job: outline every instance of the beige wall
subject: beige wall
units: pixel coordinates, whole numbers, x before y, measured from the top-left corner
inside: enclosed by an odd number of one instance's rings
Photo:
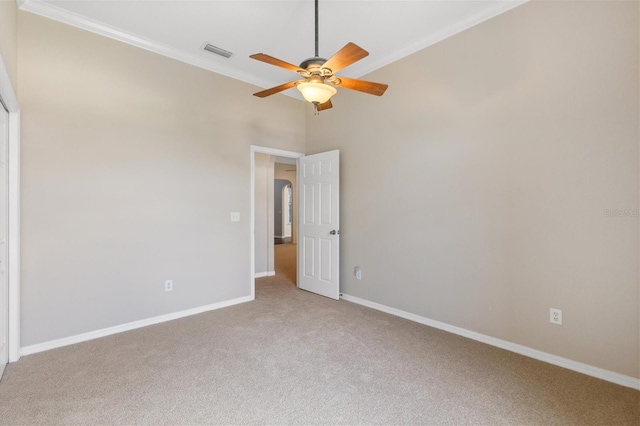
[[[289,180],[291,183],[293,197],[292,204],[293,208],[292,227],[292,241],[295,245],[297,242],[297,197],[298,199],[296,176],[296,165],[280,163],[275,163],[275,179],[280,179]]]
[[[334,98],[334,109],[307,118],[307,153],[337,149],[341,150],[341,292],[356,296],[423,316],[634,377],[639,377],[639,322],[638,217],[607,217],[604,210],[638,210],[639,72],[638,2],[531,2],[386,67],[365,78],[391,85],[382,99],[343,90]],[[549,324],[549,307],[564,309],[564,326]],[[362,266],[364,279],[358,282],[351,272],[356,265]]]
[[[255,201],[254,205],[255,213],[255,265],[254,269],[256,274],[270,273],[275,271],[274,254],[274,201],[273,197],[274,185],[274,161],[275,157],[265,154],[255,153]]]
[[[0,0],[0,53],[7,69],[14,91],[16,87],[17,67],[17,6],[15,0]]]
[[[252,96],[255,87],[130,46],[21,11],[18,15],[18,89],[22,118],[22,344],[28,345],[225,300],[250,295],[250,144],[295,151],[304,151],[305,127],[304,104],[281,95],[263,101]],[[169,294],[162,289],[165,279],[174,279],[174,290]],[[229,222],[232,210],[242,213],[240,223]]]

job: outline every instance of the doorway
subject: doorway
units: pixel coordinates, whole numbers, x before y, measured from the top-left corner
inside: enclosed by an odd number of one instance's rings
[[[284,242],[290,242],[292,237],[293,215],[293,197],[292,186],[289,182],[283,189],[281,194],[282,196],[282,221]]]
[[[300,153],[255,146],[251,146],[251,153],[251,225],[252,229],[251,236],[251,296],[255,298],[256,279],[280,275],[294,286],[296,285],[297,242],[297,160],[305,155]],[[276,184],[278,180],[278,194],[276,198]],[[285,195],[286,209],[283,203],[283,194]],[[290,226],[289,236],[285,224]],[[290,184],[290,191],[284,188]],[[291,205],[289,207],[289,193]]]
[[[292,182],[286,179],[278,179],[276,176],[274,183],[274,244],[285,244],[293,242],[292,236],[293,218],[293,201]],[[279,167],[280,163],[275,163],[275,167]]]
[[[3,135],[2,159],[3,167],[1,187],[2,187],[2,218],[3,226],[1,238],[3,248],[1,269],[3,283],[0,290],[2,294],[0,329],[0,338],[3,347],[0,351],[2,360],[0,370],[4,368],[7,355],[9,362],[17,361],[20,357],[20,251],[19,247],[20,233],[20,166],[20,108],[3,59],[0,56],[0,106],[3,115],[2,119]],[[9,354],[4,355],[7,349]]]
[[[293,285],[297,285],[297,160],[279,156],[274,159],[274,189],[273,193],[274,199],[274,263],[276,276],[277,275]]]
[[[9,199],[8,182],[8,168],[9,114],[0,97],[0,378],[9,359],[9,293],[7,268],[8,260],[8,203]]]
[[[309,155],[255,146],[251,146],[250,154],[251,174],[251,277],[250,297],[255,300],[256,290],[256,279],[276,275],[274,241],[274,190],[276,157],[296,159],[296,170],[290,169],[289,173],[295,173],[295,182],[292,182],[293,202],[292,237],[295,255],[290,257],[297,259],[297,271],[294,275],[297,288],[338,300],[340,276],[339,271],[340,210],[339,181],[340,172],[339,151],[335,150]],[[267,279],[260,283],[281,285],[280,280]],[[296,196],[300,196],[300,205],[296,208]],[[300,189],[296,190],[295,186],[298,181]],[[296,214],[301,219],[296,222]],[[297,244],[298,237],[302,243]]]
[[[292,182],[288,180],[276,178],[274,182],[274,257],[275,275],[287,282],[296,285],[297,281],[297,268],[296,243],[293,239],[292,233],[293,223],[293,206],[294,198],[292,190]],[[276,169],[280,168],[284,164],[276,162],[275,165]],[[290,167],[294,167],[293,172],[295,172],[295,166]]]

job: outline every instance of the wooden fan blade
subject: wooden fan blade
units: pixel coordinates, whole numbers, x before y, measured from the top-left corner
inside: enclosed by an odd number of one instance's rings
[[[317,105],[317,111],[321,111],[329,109],[333,107],[331,100],[328,100],[327,102]]]
[[[323,64],[321,68],[330,69],[334,73],[348,66],[369,55],[368,52],[355,44],[350,42],[346,45],[332,57]]]
[[[280,67],[294,72],[305,71],[298,66],[289,63],[273,57],[262,53],[257,53],[259,54],[250,55],[250,58]]]
[[[370,94],[378,96],[382,96],[388,87],[388,85],[360,80],[343,77],[337,77],[340,81],[339,86],[348,89],[359,91]]]
[[[297,81],[293,81],[268,89],[264,90],[260,92],[254,93],[254,97],[255,96],[262,98],[275,94],[293,87],[296,85]]]

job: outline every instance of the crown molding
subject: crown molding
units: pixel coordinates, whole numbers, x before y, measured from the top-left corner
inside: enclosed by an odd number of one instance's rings
[[[20,10],[26,11],[110,38],[119,41],[204,69],[263,88],[274,86],[283,83],[270,81],[245,72],[239,71],[224,64],[153,41],[133,33],[127,32],[95,20],[91,19],[39,0],[16,0]],[[419,51],[483,22],[528,2],[530,0],[501,0],[496,4],[488,7],[407,46],[391,54],[369,63],[352,65],[343,75],[358,78],[377,70],[396,61]],[[299,100],[303,100],[296,91],[287,91],[282,94]]]
[[[80,15],[50,4],[35,0],[16,0],[20,10],[26,11],[78,28],[82,29],[119,41],[201,68],[232,78],[263,88],[273,86],[272,82],[262,79],[251,74],[238,71],[222,64],[148,39]]]
[[[472,27],[524,4],[531,0],[500,0],[498,4],[493,5],[473,14],[469,15],[462,20],[441,29],[432,34],[409,45],[404,48],[390,54],[367,64],[355,64],[350,67],[350,76],[356,78],[363,76],[410,55],[446,39]]]
[[[39,0],[16,0],[19,9],[78,28],[138,47],[185,63],[263,88],[278,85],[282,81],[270,81],[252,74],[240,71],[200,56],[153,41],[139,35],[128,32]],[[528,2],[530,0],[501,0],[496,4],[484,9],[465,18],[407,46],[402,49],[371,62],[352,65],[344,75],[354,78],[359,78],[363,76],[448,38],[463,31]],[[281,94],[299,100],[303,100],[298,91],[286,91]]]

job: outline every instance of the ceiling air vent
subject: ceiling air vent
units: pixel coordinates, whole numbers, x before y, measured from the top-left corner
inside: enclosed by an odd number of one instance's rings
[[[204,50],[215,54],[226,58],[230,58],[233,54],[233,53],[208,43],[206,43],[203,47]]]

